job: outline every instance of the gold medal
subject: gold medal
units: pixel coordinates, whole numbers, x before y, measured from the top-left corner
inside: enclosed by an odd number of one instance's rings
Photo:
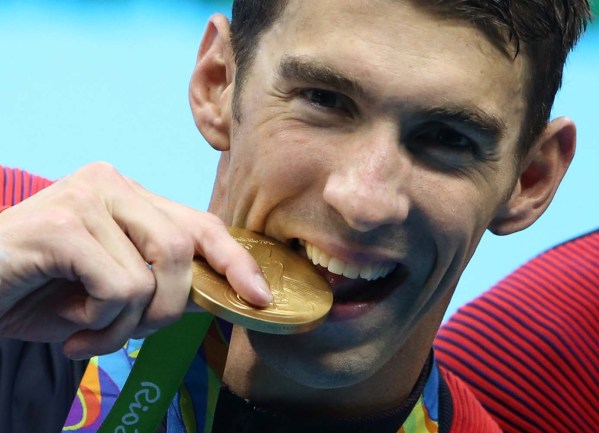
[[[194,260],[191,299],[197,304],[211,313],[228,321],[256,331],[277,334],[292,334],[310,331],[322,323],[331,308],[333,300],[332,290],[324,277],[318,273],[311,262],[300,256],[285,244],[248,230],[229,227],[229,231],[236,241],[246,248],[257,262],[269,284],[273,297],[272,303],[263,308],[253,306],[242,299],[231,287],[225,277],[213,270],[201,257]]]

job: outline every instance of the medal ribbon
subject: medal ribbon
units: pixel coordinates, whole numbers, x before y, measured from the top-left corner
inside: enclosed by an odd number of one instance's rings
[[[212,322],[213,316],[208,313],[186,313],[175,323],[156,332],[144,341],[136,361],[113,407],[97,433],[154,433],[162,420]]]

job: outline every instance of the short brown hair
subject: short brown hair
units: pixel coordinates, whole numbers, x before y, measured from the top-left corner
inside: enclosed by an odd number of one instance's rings
[[[531,59],[532,74],[528,90],[528,105],[523,132],[520,138],[520,155],[526,154],[536,137],[540,134],[549,118],[556,94],[561,85],[564,64],[567,56],[586,27],[591,15],[589,0],[412,0],[415,5],[426,8],[443,16],[472,23],[507,53],[513,52],[514,58],[522,52]],[[234,0],[232,13],[231,38],[237,68],[236,95],[240,95],[247,70],[251,64],[260,35],[268,29],[283,12],[289,0]],[[239,111],[236,103],[233,111],[238,118]]]

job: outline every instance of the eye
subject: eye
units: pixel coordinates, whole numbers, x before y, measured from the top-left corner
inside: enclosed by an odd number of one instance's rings
[[[424,161],[446,170],[462,169],[476,163],[487,159],[480,144],[458,129],[445,123],[435,121],[419,126],[416,131],[409,135],[406,142],[409,149],[412,152]]]
[[[427,147],[442,151],[445,150],[451,152],[467,152],[476,153],[476,144],[469,137],[450,126],[440,123],[433,123],[420,128],[418,132],[412,136],[417,150],[425,150]]]
[[[473,145],[472,141],[466,136],[451,128],[447,127],[438,128],[434,137],[435,141],[440,145],[453,148],[468,149],[472,149]]]
[[[347,97],[336,92],[322,89],[306,89],[301,91],[301,94],[308,102],[321,108],[339,110],[350,111],[350,104]]]

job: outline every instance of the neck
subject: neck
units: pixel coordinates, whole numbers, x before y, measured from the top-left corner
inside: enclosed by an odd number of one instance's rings
[[[375,415],[382,412],[399,407],[407,400],[419,377],[431,350],[432,342],[442,317],[442,311],[436,320],[430,321],[432,315],[409,336],[400,350],[380,369],[367,379],[361,382],[347,387],[330,389],[314,388],[303,385],[281,374],[264,363],[253,348],[244,329],[236,327],[232,336],[227,363],[224,374],[224,382],[233,392],[261,407],[297,413],[351,418]]]

